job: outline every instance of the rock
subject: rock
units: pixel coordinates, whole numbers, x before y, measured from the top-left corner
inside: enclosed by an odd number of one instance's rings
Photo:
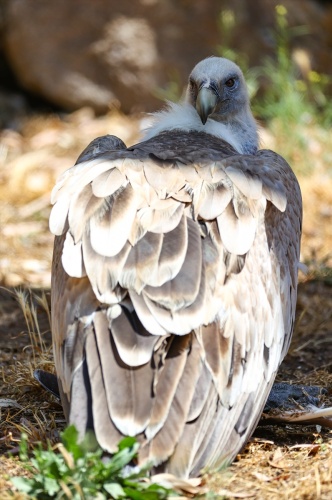
[[[295,411],[313,404],[317,407],[321,406],[320,398],[328,392],[325,388],[318,386],[309,386],[283,383],[274,383],[270,393],[263,412],[266,414],[273,413],[275,410],[284,411],[290,410]]]
[[[205,2],[198,0],[180,0],[174,3],[170,0],[123,0],[119,2],[115,0],[59,0],[53,3],[42,0],[0,0],[0,6],[6,6],[3,16],[5,20],[4,49],[9,62],[22,85],[29,90],[68,110],[78,109],[83,106],[91,106],[98,112],[104,112],[111,106],[121,106],[123,111],[143,110],[150,111],[161,106],[156,96],[156,89],[164,87],[171,79],[178,84],[176,90],[180,93],[185,83],[188,73],[199,60],[213,54],[222,54],[224,46],[245,53],[250,66],[261,63],[263,57],[274,52],[275,46],[272,34],[275,18],[276,0],[212,0]],[[289,21],[291,26],[306,25],[309,34],[294,39],[294,47],[304,47],[315,70],[332,73],[331,33],[332,11],[328,4],[312,0],[282,0],[289,12]],[[235,12],[237,22],[233,25],[220,24],[220,12]],[[227,22],[233,22],[230,14]]]
[[[129,0],[119,2],[110,0],[60,0],[56,2],[13,0],[7,3],[6,19],[5,48],[7,57],[22,85],[27,89],[67,109],[76,109],[86,105],[91,106],[98,112],[106,111],[108,107],[120,103],[123,110],[127,112],[137,107],[142,110],[153,110],[161,104],[154,94],[155,87],[164,85],[171,77],[171,71],[175,66],[182,84],[189,71],[198,60],[210,54],[218,39],[214,26],[219,9],[219,1],[213,0],[208,4],[199,0],[190,1],[180,0],[176,5],[169,0],[143,0],[134,3]],[[188,24],[190,18],[190,30]]]

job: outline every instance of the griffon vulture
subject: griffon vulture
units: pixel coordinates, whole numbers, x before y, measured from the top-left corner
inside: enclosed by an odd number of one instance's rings
[[[185,478],[206,469],[216,469],[231,462],[255,429],[279,366],[288,348],[294,324],[300,244],[302,209],[301,194],[295,175],[285,160],[273,151],[259,149],[257,127],[251,111],[245,80],[238,66],[225,58],[211,57],[198,63],[190,75],[185,99],[156,114],[141,143],[127,148],[121,140],[113,136],[98,138],[82,153],[76,164],[62,175],[53,190],[50,227],[55,236],[52,276],[52,327],[55,362],[63,405],[68,422],[76,425],[82,437],[87,430],[93,430],[100,445],[106,452],[113,453],[123,435],[135,436],[140,443],[139,464],[152,462],[158,471],[164,470]]]

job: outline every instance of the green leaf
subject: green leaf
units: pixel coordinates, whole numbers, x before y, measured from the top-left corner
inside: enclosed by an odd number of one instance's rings
[[[120,498],[121,498],[125,497],[125,493],[122,487],[119,483],[105,483],[103,486],[106,491],[107,492],[116,500]]]
[[[19,454],[20,458],[21,461],[24,462],[28,460],[28,436],[26,433],[22,433],[21,435],[20,448]]]
[[[94,492],[93,500],[109,500],[109,496],[105,496],[103,493],[99,492],[95,493]],[[88,497],[86,498],[92,498],[90,497],[92,496]]]
[[[139,446],[135,439],[135,442],[130,441],[132,444],[131,448],[120,446],[121,449],[113,456],[107,466],[109,473],[115,473],[119,472],[136,456]],[[121,446],[122,440],[120,444]]]
[[[60,486],[57,480],[53,479],[54,478],[45,477],[44,480],[44,487],[47,493],[51,496],[52,496],[60,490]]]
[[[73,425],[69,425],[61,434],[61,439],[66,449],[71,453],[72,453],[74,460],[76,460],[81,457],[84,456],[84,452],[82,448],[78,442],[79,435],[77,430],[75,426]]]
[[[133,500],[158,500],[165,499],[167,498],[167,494],[161,496],[158,492],[154,491],[150,491],[146,490],[142,491],[136,491],[138,490],[132,488],[126,487],[124,490],[127,497]]]
[[[120,451],[126,448],[132,448],[136,443],[137,445],[137,440],[133,437],[128,436],[128,437],[123,438],[118,444],[118,447],[119,451]]]
[[[20,491],[26,493],[30,493],[33,489],[33,483],[34,483],[33,479],[30,479],[22,477],[15,477],[11,478],[11,481],[15,487],[16,488]]]

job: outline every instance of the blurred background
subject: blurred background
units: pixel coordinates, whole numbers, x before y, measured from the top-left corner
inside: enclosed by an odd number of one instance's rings
[[[96,136],[108,133],[117,135],[129,145],[138,140],[145,113],[160,109],[165,99],[176,100],[181,97],[189,72],[199,60],[213,54],[231,58],[240,65],[246,76],[251,96],[254,113],[261,126],[261,146],[271,148],[286,157],[300,178],[305,204],[303,259],[325,270],[330,266],[332,202],[331,178],[332,143],[330,131],[332,120],[332,2],[325,0],[283,0],[282,4],[274,0],[121,0],[79,0],[48,2],[41,0],[0,0],[0,219],[1,229],[0,252],[0,283],[6,286],[28,285],[48,287],[50,283],[50,269],[52,238],[48,231],[49,193],[59,173],[71,166],[82,149]]]

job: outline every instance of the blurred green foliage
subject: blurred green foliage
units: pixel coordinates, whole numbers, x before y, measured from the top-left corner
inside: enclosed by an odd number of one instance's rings
[[[235,14],[232,10],[229,9],[221,11],[219,19],[219,28],[222,38],[222,45],[218,45],[216,48],[216,55],[226,58],[236,63],[244,73],[249,93],[251,99],[256,95],[259,88],[259,84],[257,76],[257,69],[255,68],[250,69],[248,57],[245,53],[236,51],[231,47],[233,34],[232,34],[237,22]]]
[[[248,59],[245,54],[237,52],[230,48],[232,36],[232,31],[236,24],[236,18],[234,12],[230,10],[222,11],[220,17],[220,30],[222,34],[223,45],[218,47],[219,54],[232,60],[240,66],[246,76],[246,80],[251,98],[256,97],[252,101],[252,108],[256,117],[268,123],[274,120],[280,120],[286,128],[301,123],[305,124],[318,123],[326,126],[332,122],[332,106],[327,96],[327,87],[332,81],[327,75],[321,74],[310,69],[310,62],[307,54],[302,51],[302,59],[308,58],[302,69],[296,54],[301,55],[300,51],[292,53],[291,42],[294,36],[300,36],[308,33],[307,27],[301,26],[291,28],[288,23],[287,16],[287,9],[282,5],[277,5],[275,9],[275,29],[271,34],[274,40],[275,50],[274,57],[266,57],[260,66],[248,70]],[[262,87],[262,91],[258,92]]]

